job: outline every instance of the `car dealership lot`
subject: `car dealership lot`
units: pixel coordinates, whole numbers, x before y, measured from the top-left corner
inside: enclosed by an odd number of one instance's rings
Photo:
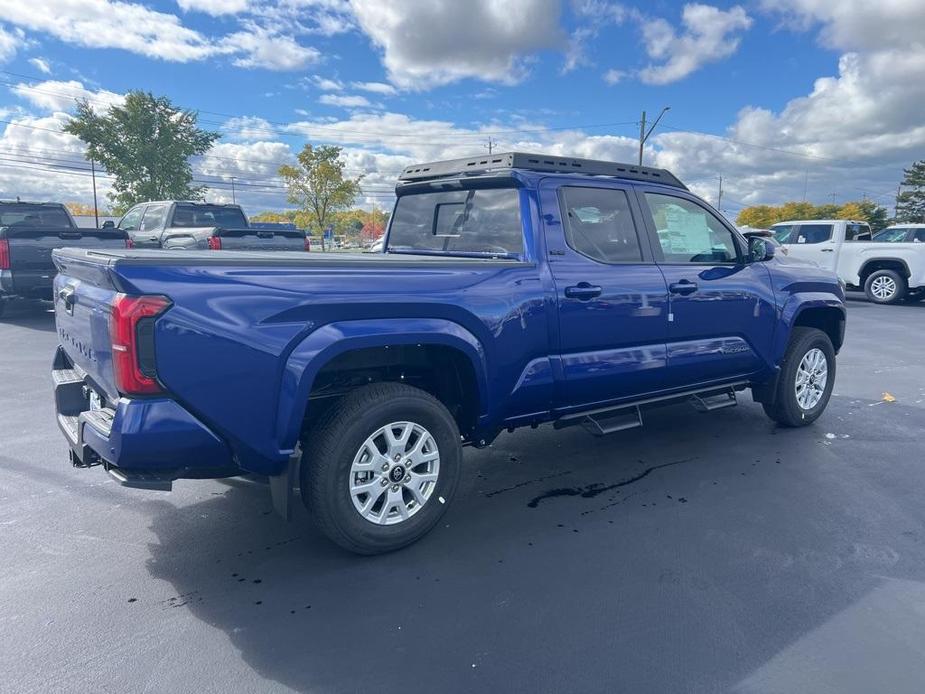
[[[835,391],[827,412],[814,426],[799,430],[777,429],[745,395],[740,406],[703,416],[681,405],[645,414],[647,427],[597,440],[577,428],[557,432],[549,427],[502,436],[487,451],[466,450],[461,492],[438,529],[405,551],[365,559],[338,550],[307,526],[303,508],[290,525],[271,514],[268,490],[259,480],[181,481],[170,494],[121,488],[100,469],[71,469],[64,440],[54,425],[49,366],[55,340],[52,316],[33,305],[12,305],[0,326],[0,622],[0,691],[561,691],[920,692],[925,678],[925,443],[924,305],[877,306],[853,299]]]

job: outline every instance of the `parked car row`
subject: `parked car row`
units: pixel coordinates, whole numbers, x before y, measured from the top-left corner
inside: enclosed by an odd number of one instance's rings
[[[893,304],[905,300],[917,301],[925,298],[925,244],[921,241],[925,236],[925,225],[898,225],[884,230],[874,239],[869,225],[862,221],[829,219],[825,220],[799,220],[779,223],[772,226],[776,240],[786,248],[791,257],[809,261],[823,268],[834,271],[849,289],[863,290],[870,301],[882,304]]]

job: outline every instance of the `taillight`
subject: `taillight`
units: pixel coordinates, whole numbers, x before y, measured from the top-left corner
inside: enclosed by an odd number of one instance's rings
[[[208,237],[208,246],[210,250],[222,250],[222,243],[221,238],[216,236]]]
[[[310,236],[306,235],[304,238],[304,249],[307,253],[311,251],[311,241]]]
[[[10,248],[8,239],[0,239],[0,270],[7,270],[11,269]]]
[[[125,248],[130,249],[134,248],[135,246],[134,241],[130,238],[126,238],[125,241]]]
[[[127,395],[148,395],[164,392],[157,380],[154,350],[154,327],[156,318],[171,305],[170,300],[162,296],[131,296],[120,293],[116,295],[111,308],[110,331],[115,382],[120,392]]]

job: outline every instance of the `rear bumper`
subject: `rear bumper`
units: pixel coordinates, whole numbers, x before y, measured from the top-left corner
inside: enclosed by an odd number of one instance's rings
[[[16,296],[26,298],[51,300],[53,293],[53,282],[56,271],[53,265],[49,270],[0,270],[0,295],[7,296]]]
[[[71,448],[71,460],[75,466],[84,467],[103,465],[121,485],[141,488],[169,490],[173,480],[184,478],[218,478],[242,474],[225,443],[178,403],[168,398],[120,399],[114,406],[91,410],[86,375],[72,365],[63,349],[59,347],[55,356],[52,373],[58,424]]]

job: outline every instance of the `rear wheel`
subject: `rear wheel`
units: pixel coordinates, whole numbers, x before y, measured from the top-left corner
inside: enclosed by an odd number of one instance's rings
[[[339,546],[360,554],[377,554],[401,548],[419,539],[437,523],[455,494],[461,466],[461,444],[456,422],[443,404],[426,392],[403,384],[383,383],[364,387],[347,394],[308,431],[300,481],[303,499],[321,531]]]
[[[902,300],[907,292],[907,283],[905,278],[894,270],[884,269],[873,272],[866,280],[864,286],[865,294],[871,302],[882,304],[893,304]]]
[[[821,330],[805,327],[793,328],[790,342],[781,367],[773,403],[763,403],[764,412],[772,419],[785,426],[796,427],[811,424],[822,414],[828,404],[834,384],[836,368],[834,349],[828,336]]]

